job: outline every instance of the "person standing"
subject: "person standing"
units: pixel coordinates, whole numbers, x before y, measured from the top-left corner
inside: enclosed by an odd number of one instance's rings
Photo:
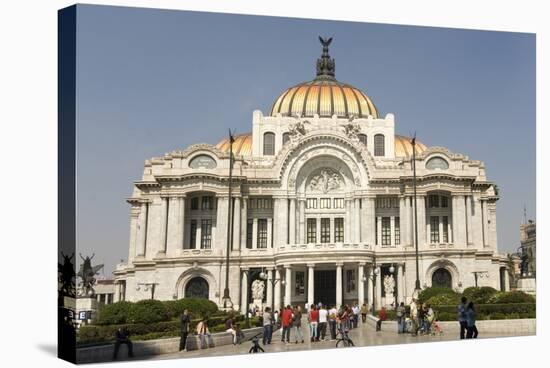
[[[418,308],[416,302],[416,298],[413,298],[410,305],[410,316],[412,325],[411,332],[412,336],[417,336],[418,334]]]
[[[376,331],[381,331],[382,322],[386,320],[387,318],[386,308],[384,307],[382,307],[379,312],[378,316],[378,320],[376,324]]]
[[[234,321],[232,316],[231,314],[227,320],[226,320],[225,324],[226,332],[230,332],[233,336],[233,345],[236,345],[237,343],[237,335],[236,330],[234,325]]]
[[[323,305],[322,304],[319,310],[319,316],[318,335],[320,339],[320,340],[325,341],[326,332],[327,328],[328,316],[328,312],[325,306]]]
[[[283,330],[282,335],[282,340],[280,341],[288,343],[290,342],[290,330],[292,326],[292,315],[293,317],[292,309],[290,305],[287,305],[283,312],[281,317],[282,321]]]
[[[335,306],[331,306],[333,307],[328,311],[328,319],[330,331],[331,341],[334,341],[336,338],[336,334],[337,316],[338,312]]]
[[[273,321],[270,307],[266,307],[264,312],[263,315],[263,345],[270,344],[271,344],[272,335],[273,329]]]
[[[185,351],[186,350],[187,338],[189,333],[190,325],[190,317],[187,309],[185,309],[180,317],[180,342],[179,349],[180,351],[184,350]]]
[[[465,337],[465,333],[467,329],[466,308],[466,306],[467,298],[463,296],[461,299],[461,303],[458,305],[457,309],[458,315],[458,319],[460,326],[460,339],[464,339]]]
[[[366,316],[368,312],[368,308],[366,304],[367,303],[363,303],[363,305],[361,307],[360,311],[362,319],[362,323],[365,323],[366,321]]]
[[[404,332],[405,318],[405,309],[404,302],[401,302],[399,306],[397,307],[396,314],[398,330],[398,334],[400,334]]]
[[[466,338],[469,339],[473,338],[477,338],[478,334],[478,331],[476,325],[476,314],[473,302],[469,302],[467,306],[465,314],[466,314],[467,327],[467,331]]]
[[[301,307],[298,305],[295,310],[293,314],[292,324],[293,326],[295,338],[295,343],[297,344],[300,339],[302,344],[303,342],[304,344],[304,340],[303,333],[301,328],[302,312]]]
[[[310,332],[311,342],[319,341],[319,338],[317,334],[317,329],[319,317],[319,312],[314,304],[311,304],[310,310],[308,316],[309,323],[310,327]]]
[[[354,303],[353,308],[352,306],[353,320],[353,328],[357,328],[359,316],[360,310],[358,303]]]

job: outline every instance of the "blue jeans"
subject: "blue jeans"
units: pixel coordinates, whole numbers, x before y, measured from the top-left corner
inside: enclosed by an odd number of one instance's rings
[[[397,317],[397,321],[398,333],[403,333],[404,331],[404,318],[402,317]]]
[[[269,344],[271,343],[272,333],[273,329],[271,324],[267,325],[264,325],[263,328],[263,344],[265,345],[266,343]]]
[[[294,326],[294,333],[296,341],[297,343],[299,340],[303,341],[304,339],[303,334],[301,329],[302,328],[298,326]]]
[[[314,339],[318,337],[317,334],[317,327],[318,323],[316,322],[311,322],[310,325],[310,337]]]

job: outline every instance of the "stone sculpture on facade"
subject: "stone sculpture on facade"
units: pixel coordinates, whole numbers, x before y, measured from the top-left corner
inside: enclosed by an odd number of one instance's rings
[[[98,271],[102,269],[104,265],[102,264],[94,266],[91,265],[91,261],[95,255],[83,257],[79,254],[83,262],[80,267],[79,271],[77,275],[80,277],[81,281],[79,285],[78,295],[85,297],[93,297],[95,293],[93,286],[94,286],[96,280],[94,275],[97,275]]]
[[[265,285],[264,281],[258,279],[253,282],[251,287],[252,291],[253,302],[253,306],[256,307],[260,308],[261,311],[262,309],[262,304],[264,296]]]
[[[342,186],[343,182],[339,174],[329,169],[324,169],[318,174],[313,176],[310,181],[309,185],[309,189],[313,191],[319,191],[325,193],[338,189]]]
[[[393,276],[394,275],[388,275],[384,276],[384,285],[385,297],[386,305],[393,305],[395,301],[394,294],[395,284],[395,280]]]

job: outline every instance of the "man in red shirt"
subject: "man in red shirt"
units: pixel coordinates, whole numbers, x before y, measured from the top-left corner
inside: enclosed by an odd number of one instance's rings
[[[382,322],[386,320],[387,319],[387,315],[385,307],[382,307],[380,311],[379,310],[378,320],[376,326],[376,331],[381,331],[381,328]]]
[[[286,343],[290,343],[290,335],[291,323],[293,315],[291,306],[287,305],[284,311],[283,311],[281,319],[282,319],[283,332],[282,335],[282,342],[285,342],[285,336],[286,338]]]

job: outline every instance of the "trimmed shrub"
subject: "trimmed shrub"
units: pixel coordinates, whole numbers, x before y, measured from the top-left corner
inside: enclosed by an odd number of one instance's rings
[[[435,296],[443,295],[447,295],[456,296],[460,297],[460,295],[450,288],[440,287],[430,287],[423,290],[419,293],[418,299],[420,303],[423,303]]]
[[[484,304],[488,303],[491,298],[497,293],[497,290],[491,287],[468,287],[463,292],[463,296],[467,298],[467,299],[475,304]]]
[[[128,316],[128,321],[135,323],[152,323],[166,321],[169,319],[167,311],[165,306],[162,301],[154,300],[140,300],[133,305]]]
[[[511,291],[509,292],[497,292],[489,299],[489,303],[494,304],[507,304],[528,303],[536,303],[535,297],[534,297],[521,291]]]
[[[224,311],[219,311],[217,305],[213,302],[207,299],[195,298],[184,298],[179,300],[167,301],[163,302],[165,305],[169,318],[176,318],[180,316],[183,312],[183,310],[188,309],[189,314],[193,317],[198,318],[214,316],[218,315],[225,315]]]
[[[432,306],[447,305],[451,305],[458,304],[460,301],[460,295],[456,293],[451,294],[451,293],[447,294],[442,294],[433,296],[429,298],[426,302]]]
[[[128,322],[128,316],[132,307],[133,307],[133,303],[124,301],[121,301],[116,303],[103,305],[100,310],[98,319],[97,324],[103,325],[118,324],[123,324]]]

